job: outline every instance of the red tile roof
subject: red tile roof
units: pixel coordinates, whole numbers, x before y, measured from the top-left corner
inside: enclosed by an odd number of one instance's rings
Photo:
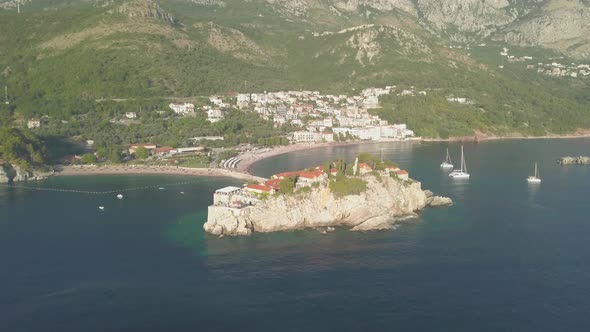
[[[254,184],[250,184],[246,186],[248,187],[246,188],[262,191],[269,192],[273,189],[264,185]]]
[[[280,188],[279,184],[281,180],[279,179],[272,179],[274,180],[269,180],[265,182],[264,183],[265,186],[270,187],[276,190],[279,190]]]
[[[367,163],[360,163],[359,166],[359,168],[372,169]]]
[[[401,175],[404,174],[410,174],[405,170],[399,170],[397,171],[396,172],[396,173]]]
[[[160,147],[155,149],[155,153],[165,153],[175,149],[172,147]]]
[[[302,172],[300,173],[300,177],[310,179],[314,179],[322,176],[324,173],[320,171],[312,171],[310,172]]]
[[[287,172],[275,174],[274,177],[280,178],[296,176],[300,175],[301,171],[297,171],[293,172]]]

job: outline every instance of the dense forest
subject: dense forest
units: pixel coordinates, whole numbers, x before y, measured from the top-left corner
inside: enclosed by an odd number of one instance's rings
[[[42,140],[32,132],[28,130],[22,130],[14,128],[0,128],[0,160],[10,163],[14,163],[26,168],[37,165],[43,164],[46,160],[46,149]]]

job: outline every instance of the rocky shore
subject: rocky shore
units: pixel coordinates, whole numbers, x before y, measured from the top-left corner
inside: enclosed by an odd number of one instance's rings
[[[432,195],[432,192],[422,190],[420,182],[412,181],[404,181],[385,176],[380,181],[371,175],[362,178],[367,181],[367,190],[359,195],[351,195],[337,198],[326,185],[313,189],[309,192],[273,196],[261,201],[255,205],[239,209],[234,209],[222,206],[210,206],[208,212],[208,219],[204,226],[205,231],[214,235],[227,235],[231,236],[244,235],[250,235],[254,232],[270,232],[294,230],[308,228],[326,228],[336,226],[347,226],[353,231],[363,231],[387,229],[391,229],[396,221],[415,216],[417,212],[429,205],[434,206],[439,206],[452,204],[451,199]]]
[[[50,169],[38,168],[27,169],[15,164],[5,163],[0,165],[0,183],[8,183],[26,181],[38,180],[42,180],[54,174],[54,171]]]
[[[569,157],[563,157],[558,160],[558,163],[563,166],[566,165],[590,165],[590,157],[585,157],[581,156],[577,157],[571,157],[567,156]]]

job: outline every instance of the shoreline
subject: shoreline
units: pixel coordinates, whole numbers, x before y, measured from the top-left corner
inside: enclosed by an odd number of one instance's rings
[[[382,141],[378,142],[374,141],[353,141],[349,142],[341,142],[319,143],[298,143],[271,149],[260,152],[254,151],[249,151],[236,156],[242,160],[237,164],[236,171],[250,174],[251,169],[254,164],[265,159],[276,156],[297,151],[309,150],[327,147],[334,147],[364,144],[374,144],[386,142],[387,141]]]
[[[267,179],[250,174],[254,164],[268,158],[297,151],[310,150],[328,147],[336,147],[354,145],[375,144],[391,142],[402,142],[406,143],[425,142],[478,142],[508,140],[555,139],[567,139],[590,138],[590,133],[575,135],[549,136],[481,136],[455,137],[444,139],[425,138],[406,141],[393,140],[389,141],[362,141],[315,143],[298,143],[280,147],[264,149],[242,153],[236,157],[242,159],[235,169],[213,168],[198,168],[167,166],[125,165],[88,165],[64,166],[57,168],[53,176],[65,176],[110,175],[177,175],[211,177],[229,177],[247,181],[250,180],[263,181]]]
[[[261,181],[266,179],[248,174],[220,168],[194,168],[170,166],[156,166],[134,165],[104,165],[100,166],[94,165],[81,165],[77,166],[64,166],[60,169],[55,171],[54,176],[78,176],[101,175],[173,175],[191,176],[212,177],[230,177],[247,181],[252,180]]]
[[[590,138],[590,133],[587,129],[579,132],[579,134],[559,135],[530,136],[515,135],[513,136],[490,136],[480,135],[457,137],[452,137],[444,139],[442,138],[424,138],[420,141],[427,142],[483,142],[488,141],[511,140],[522,140],[545,139],[571,139],[586,138]]]

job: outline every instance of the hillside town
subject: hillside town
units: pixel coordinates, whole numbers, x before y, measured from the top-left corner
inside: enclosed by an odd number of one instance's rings
[[[509,54],[509,49],[504,47],[500,53],[501,56],[506,58],[507,62],[512,63],[525,63],[527,70],[535,70],[540,74],[548,76],[557,77],[583,78],[590,76],[590,64],[578,64],[576,63],[562,64],[560,60],[564,60],[564,57],[548,58],[547,61],[535,62],[532,56],[528,55],[521,56],[517,56]],[[503,68],[502,64],[499,68]]]
[[[297,129],[289,134],[289,140],[293,142],[328,142],[355,138],[363,140],[403,140],[414,136],[414,132],[404,124],[391,124],[375,115],[371,115],[367,110],[379,107],[379,96],[390,94],[396,90],[396,86],[387,86],[383,88],[371,88],[362,90],[360,94],[355,96],[339,95],[323,95],[317,91],[287,91],[256,93],[243,93],[231,94],[227,97],[213,96],[208,97],[209,105],[202,106],[201,110],[207,114],[207,120],[212,123],[218,122],[224,118],[224,111],[234,107],[242,111],[256,113],[262,118],[273,122],[275,126],[289,125]],[[191,103],[172,103],[168,106],[177,114],[184,116],[195,116],[197,107]],[[427,94],[425,91],[402,90],[399,95]]]

